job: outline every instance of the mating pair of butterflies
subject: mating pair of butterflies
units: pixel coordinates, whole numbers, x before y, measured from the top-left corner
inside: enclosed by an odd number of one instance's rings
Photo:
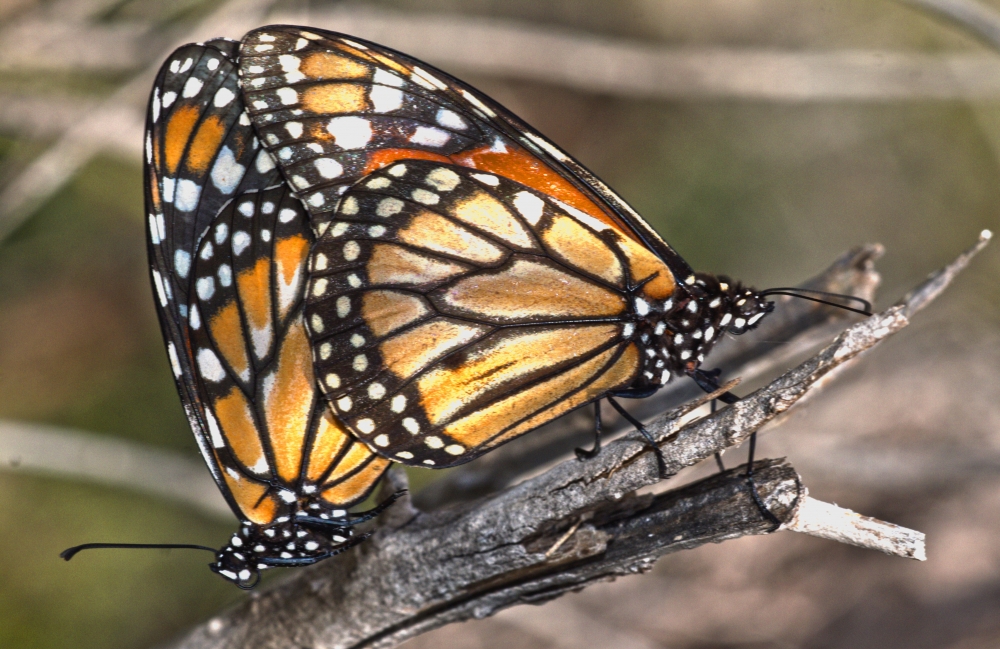
[[[411,57],[360,39],[309,28],[273,26],[253,30],[239,42],[220,40],[184,46],[170,56],[157,77],[149,105],[145,145],[145,185],[152,281],[168,354],[189,423],[215,480],[242,524],[211,568],[244,588],[253,585],[263,567],[313,564],[358,542],[348,508],[364,500],[392,461],[432,469],[458,465],[582,405],[610,396],[645,396],[678,375],[696,375],[705,356],[724,332],[743,333],[771,308],[763,297],[723,278],[695,273],[645,221],[590,172],[518,118],[472,87]]]

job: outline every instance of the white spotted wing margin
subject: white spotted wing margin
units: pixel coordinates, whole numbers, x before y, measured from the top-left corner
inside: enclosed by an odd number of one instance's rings
[[[189,339],[189,296],[195,244],[220,209],[233,196],[248,189],[273,185],[279,176],[267,153],[260,150],[239,95],[238,75],[234,60],[236,43],[219,39],[203,44],[182,46],[167,58],[157,76],[148,104],[144,148],[144,175],[147,242],[154,298],[172,371],[189,422],[210,471],[236,514],[240,511],[230,496],[212,454],[208,429],[202,416],[203,406],[197,392]]]
[[[459,166],[405,159],[366,177],[345,194],[335,216],[312,249],[305,310],[317,379],[338,417],[374,451],[392,460],[417,466],[440,468],[461,464],[560,415],[628,385],[638,374],[638,352],[633,341],[628,289],[632,281],[623,236],[595,219],[593,227],[583,225],[542,193],[503,178]]]

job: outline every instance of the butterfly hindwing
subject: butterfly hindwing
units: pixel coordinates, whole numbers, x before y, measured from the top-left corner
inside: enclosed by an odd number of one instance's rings
[[[316,494],[343,509],[364,498],[387,464],[353,439],[330,412],[314,383],[310,347],[303,324],[302,308],[306,261],[312,238],[306,213],[297,199],[284,184],[269,189],[241,194],[220,212],[200,241],[196,255],[191,306],[191,342],[199,379],[198,385],[213,446],[229,486],[247,518],[255,522],[274,518],[283,503],[293,502],[302,494]],[[357,487],[345,501],[343,483],[349,481]]]
[[[284,504],[308,490],[319,503],[344,508],[364,498],[388,464],[350,437],[323,402],[312,381],[310,351],[300,322],[307,252],[312,239],[301,203],[285,186],[269,154],[259,144],[240,95],[234,41],[219,41],[179,48],[163,65],[151,96],[147,122],[145,173],[150,261],[156,301],[169,357],[188,418],[205,460],[226,499],[240,518],[261,524],[272,521]]]
[[[638,352],[630,340],[628,291],[633,272],[647,272],[630,261],[630,243],[602,222],[583,225],[542,193],[501,177],[429,161],[407,159],[372,174],[345,193],[336,214],[313,250],[306,311],[318,379],[339,417],[358,435],[386,457],[409,464],[440,467],[464,462],[571,409],[629,383],[638,371]]]

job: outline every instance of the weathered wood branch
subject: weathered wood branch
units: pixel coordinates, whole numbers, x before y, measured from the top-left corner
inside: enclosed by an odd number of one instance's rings
[[[635,495],[636,490],[660,482],[654,456],[634,432],[611,444],[593,461],[565,461],[540,475],[481,500],[423,514],[402,501],[381,519],[378,534],[354,551],[309,569],[297,570],[293,577],[201,626],[173,646],[184,649],[311,647],[349,648],[388,647],[433,628],[456,621],[485,617],[514,604],[541,602],[595,582],[649,569],[658,557],[674,551],[751,534],[767,533],[772,528],[750,499],[741,468],[666,493]],[[735,404],[683,426],[680,420],[693,406],[682,406],[659,417],[650,425],[672,474],[741,441],[815,392],[840,368],[908,324],[910,316],[939,294],[989,238],[985,232],[976,246],[922,284],[898,304],[847,329],[821,352]],[[921,559],[922,542],[917,533],[817,505],[809,499],[793,468],[782,461],[765,460],[756,464],[758,488],[768,507],[785,527]],[[394,489],[401,485],[402,472],[393,472]]]

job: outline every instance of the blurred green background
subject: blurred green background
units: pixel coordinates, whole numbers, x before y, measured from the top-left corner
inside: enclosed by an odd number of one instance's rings
[[[1000,56],[962,30],[900,2],[883,0],[379,0],[362,3],[174,0],[7,0],[0,5],[0,230],[6,237],[0,244],[0,424],[33,422],[120,439],[200,462],[173,386],[155,317],[146,268],[137,122],[112,118],[89,126],[90,135],[67,137],[111,99],[139,117],[154,69],[173,44],[219,35],[237,38],[256,23],[297,22],[350,31],[397,46],[421,42],[422,29],[470,24],[651,51],[777,53],[804,63],[798,78],[760,78],[756,87],[797,82],[800,96],[733,91],[651,92],[589,86],[561,73],[557,55],[545,74],[531,74],[532,52],[513,67],[451,64],[448,41],[427,33],[427,59],[496,97],[587,164],[653,223],[695,268],[730,274],[759,287],[792,284],[813,275],[853,244],[880,242],[884,245],[882,307],[972,242],[980,230],[1000,226],[1000,91],[973,90],[941,73],[917,74],[940,61],[979,60],[981,75],[1000,74]],[[594,596],[558,606],[575,608],[653,646],[1000,647],[1000,510],[991,494],[1000,493],[1000,407],[997,360],[1000,343],[1000,258],[994,245],[914,327],[849,374],[815,424],[792,424],[837,432],[855,426],[876,432],[884,457],[908,458],[929,449],[943,460],[976,457],[976,470],[879,484],[851,478],[851,450],[815,448],[814,495],[930,532],[930,563],[917,565],[813,540],[754,539],[674,556],[624,590],[600,592],[644,612],[634,620],[605,611]],[[210,509],[24,465],[8,452],[0,469],[0,647],[138,648],[165,641],[244,596],[205,569],[208,555],[180,552],[95,552],[65,564],[56,557],[67,546],[87,541],[224,543],[236,520]],[[911,57],[916,72],[895,82],[924,90],[899,93],[878,84],[852,98],[828,94],[850,79],[809,76],[811,55],[859,52]],[[413,641],[431,646],[566,646],[516,617],[516,609],[501,619],[456,626]],[[49,190],[25,194],[46,155],[67,159],[86,151]],[[793,433],[784,429],[764,439],[765,454],[785,452],[776,439]],[[797,598],[764,601],[767,589],[809,600],[808,615]],[[857,74],[886,74],[876,55]],[[775,626],[782,614],[798,620]]]

